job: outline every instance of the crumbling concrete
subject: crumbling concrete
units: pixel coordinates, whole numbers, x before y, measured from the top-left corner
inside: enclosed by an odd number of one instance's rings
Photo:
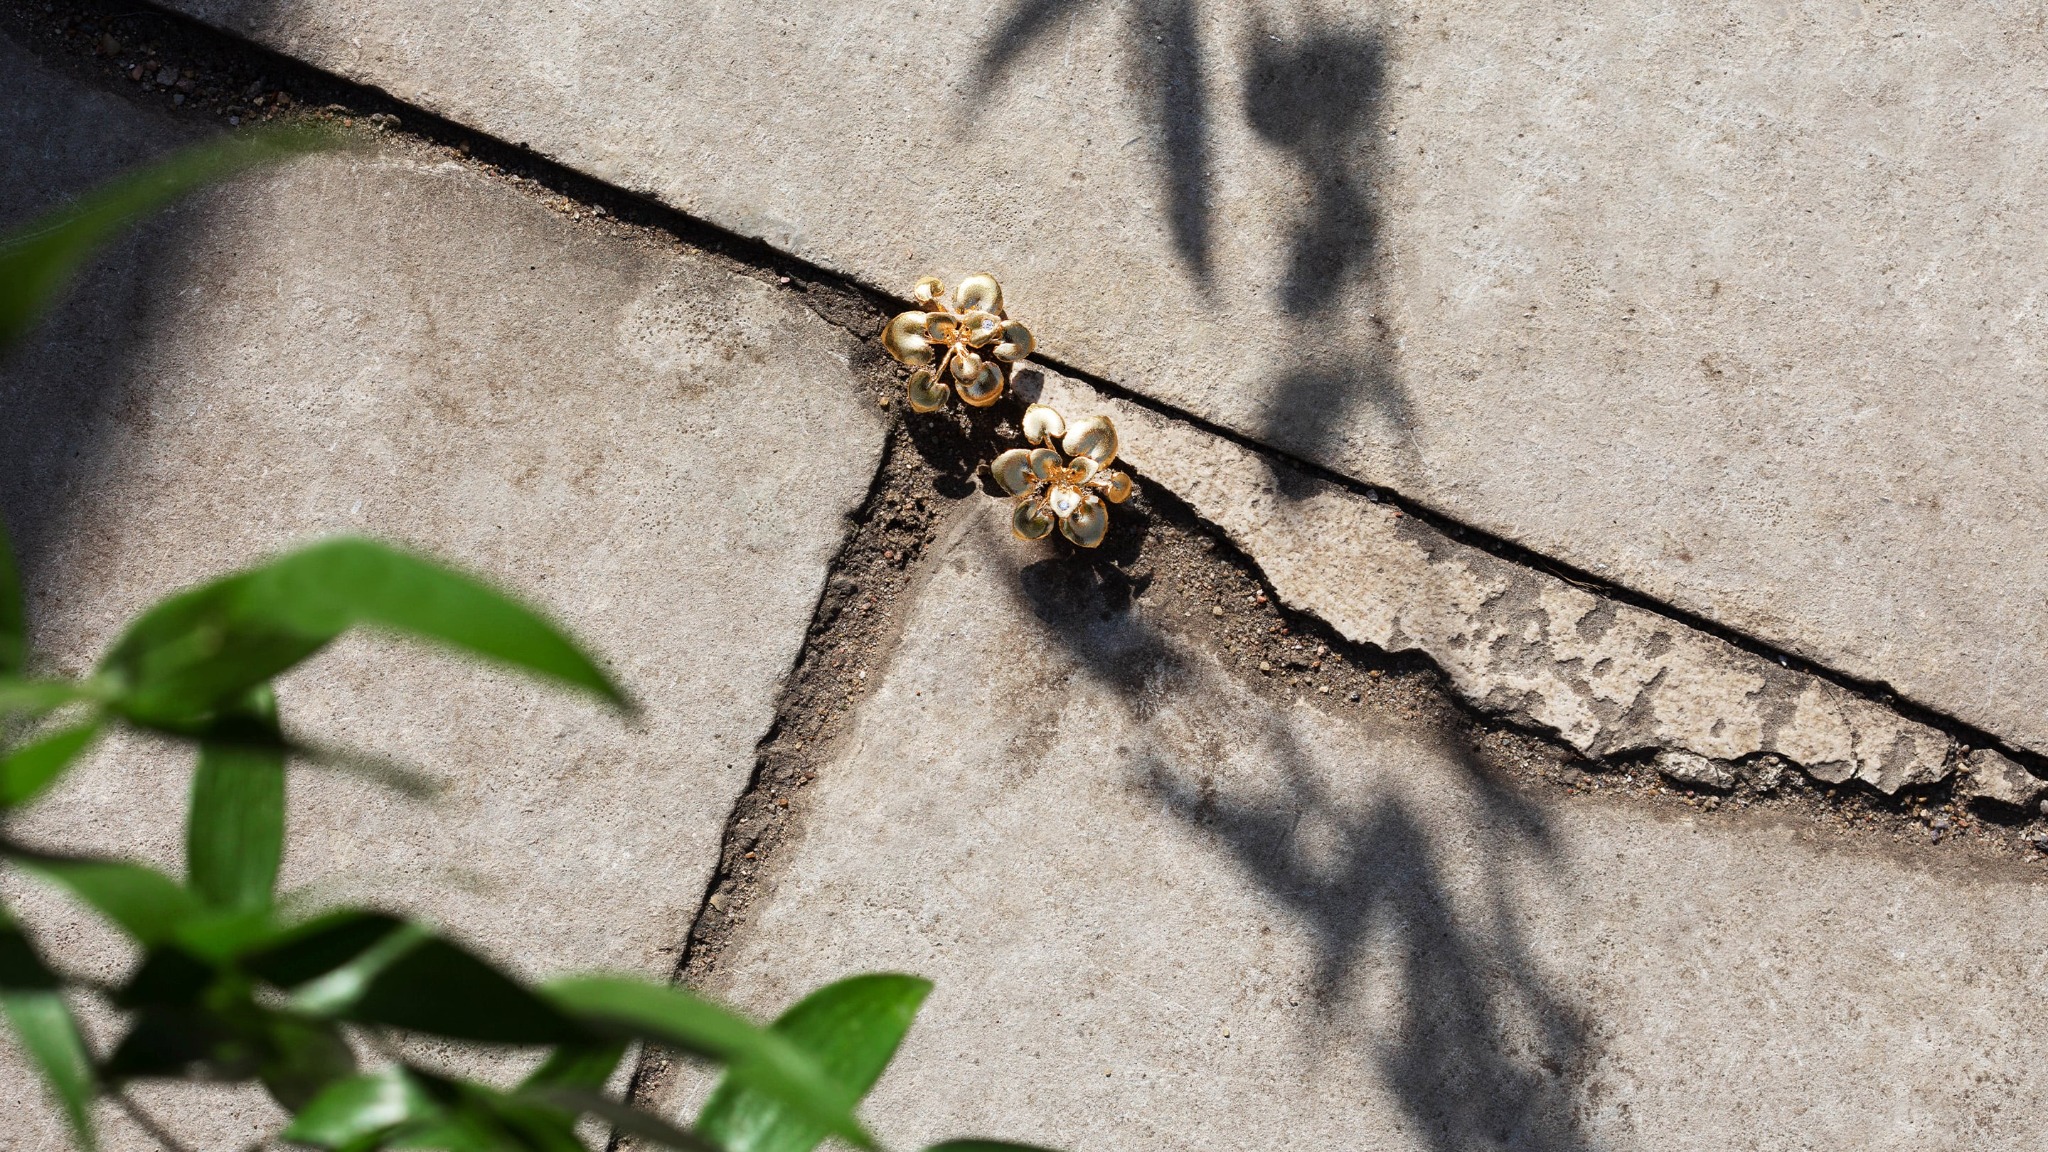
[[[1777,753],[1829,783],[1857,778],[1887,793],[1946,777],[1953,743],[1946,735],[1810,674],[1794,671],[1708,634],[1451,539],[1394,507],[1306,475],[1224,439],[1052,372],[1038,374],[1042,400],[1075,415],[1103,411],[1123,429],[1124,460],[1190,504],[1258,562],[1285,603],[1326,620],[1348,638],[1393,652],[1420,651],[1444,669],[1456,691],[1481,711],[1554,733],[1591,757],[1674,750],[1725,762]]]
[[[1958,788],[1962,794],[1973,799],[1984,800],[2019,809],[2031,809],[2048,789],[2048,782],[2033,776],[2025,768],[1993,749],[1975,749],[1965,758],[1962,767],[1966,773]]]

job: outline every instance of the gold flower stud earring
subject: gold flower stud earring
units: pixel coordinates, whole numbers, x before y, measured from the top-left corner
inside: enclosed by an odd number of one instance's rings
[[[1117,433],[1109,417],[1091,416],[1068,424],[1057,410],[1035,403],[1024,413],[1022,429],[1027,442],[1040,447],[1011,449],[999,455],[990,466],[993,477],[1015,499],[1011,528],[1021,540],[1043,539],[1057,525],[1070,542],[1085,548],[1097,547],[1106,536],[1109,521],[1106,503],[1122,503],[1134,490],[1129,475],[1109,468],[1120,448]]]
[[[1036,344],[1027,326],[1005,316],[1001,287],[993,277],[979,273],[963,280],[949,302],[941,280],[927,276],[918,282],[912,295],[922,309],[895,315],[881,335],[884,349],[896,360],[914,370],[907,383],[908,401],[914,412],[927,413],[944,408],[954,386],[965,403],[978,407],[990,406],[1001,396],[1014,364],[1030,356]]]

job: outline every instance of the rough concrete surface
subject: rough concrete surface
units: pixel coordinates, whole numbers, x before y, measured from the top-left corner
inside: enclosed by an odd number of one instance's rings
[[[1323,619],[1349,639],[1394,652],[1421,651],[1444,669],[1457,693],[1482,711],[1555,733],[1588,756],[1671,750],[1730,763],[1766,754],[1784,757],[1829,783],[1858,778],[1888,793],[1948,776],[1953,743],[1946,735],[1810,674],[1794,671],[1711,635],[1458,542],[1388,505],[1313,478],[1183,422],[1173,421],[1054,373],[1039,373],[1040,398],[1073,416],[1102,412],[1117,421],[1126,459],[1150,481],[1162,484],[1256,559],[1283,602]]]
[[[1048,571],[1076,563],[1012,540],[995,500],[951,526],[895,657],[836,760],[804,794],[802,820],[719,967],[718,989],[766,1012],[820,981],[855,970],[898,969],[930,975],[938,986],[868,1113],[893,1147],[974,1132],[1068,1148],[1482,1149],[2033,1148],[2048,1094],[2042,905],[2019,874],[1816,842],[1801,826],[1748,815],[1659,817],[1596,798],[1534,798],[1500,784],[1457,733],[1380,714],[1331,711],[1232,677],[1140,596],[1123,610]],[[683,1082],[664,1103],[679,1112],[703,1085]]]
[[[1498,3],[965,0],[938,17],[920,0],[768,5],[345,0],[168,0],[176,8],[897,293],[927,272],[997,271],[1049,354],[1860,678],[1878,682],[2024,746],[2048,752],[2048,556],[2014,543],[2048,535],[2037,447],[2048,435],[2042,292],[2048,276],[2048,95],[2038,83],[2048,52],[2035,5],[1756,0],[1707,13],[1657,0]]]
[[[426,914],[528,973],[609,967],[665,977],[704,892],[728,810],[745,783],[833,556],[878,464],[884,424],[849,375],[850,338],[774,289],[707,260],[585,228],[429,149],[393,147],[302,161],[231,185],[171,212],[137,252],[103,262],[51,324],[0,371],[0,506],[24,543],[34,642],[63,670],[82,670],[131,615],[162,595],[324,533],[363,532],[423,547],[542,604],[601,656],[646,709],[637,731],[590,702],[422,650],[370,639],[345,643],[280,686],[289,729],[419,766],[447,789],[431,807],[346,776],[296,774],[284,884],[323,900],[369,900]],[[188,761],[126,741],[103,750],[17,830],[44,843],[132,853],[176,865]],[[37,178],[41,158],[71,146],[38,130],[146,144],[168,129],[126,105],[80,94],[0,41],[1,171]],[[268,1105],[178,1093],[165,1115],[199,1147],[241,1147],[275,1117]],[[123,954],[86,913],[10,884],[25,920],[56,924],[59,959],[107,975]],[[53,1115],[8,1046],[0,1088],[0,1147],[44,1152],[63,1146]]]

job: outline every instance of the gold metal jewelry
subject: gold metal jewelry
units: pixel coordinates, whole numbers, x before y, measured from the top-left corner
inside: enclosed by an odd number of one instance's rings
[[[1001,287],[993,277],[979,273],[963,280],[948,303],[942,280],[929,276],[919,280],[912,294],[922,310],[900,313],[887,324],[880,340],[890,356],[914,370],[907,383],[908,401],[914,412],[927,413],[944,408],[954,386],[964,403],[981,408],[995,403],[1007,385],[1013,365],[1032,354],[1036,340],[1024,324],[1005,317]]]
[[[1027,442],[1040,447],[1011,449],[997,456],[989,467],[998,484],[1015,499],[1011,528],[1020,539],[1035,540],[1048,536],[1056,522],[1063,535],[1079,547],[1092,548],[1101,544],[1108,530],[1107,504],[1122,503],[1135,489],[1127,473],[1110,469],[1120,447],[1113,421],[1104,416],[1087,417],[1068,424],[1056,409],[1035,403],[1025,410],[1022,427]]]

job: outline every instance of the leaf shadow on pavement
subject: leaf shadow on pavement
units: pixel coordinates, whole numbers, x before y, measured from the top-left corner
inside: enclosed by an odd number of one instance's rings
[[[1419,463],[1413,441],[1415,411],[1396,359],[1394,335],[1383,316],[1378,279],[1382,224],[1375,189],[1391,156],[1383,115],[1388,55],[1383,33],[1304,8],[1287,8],[1284,27],[1259,6],[1244,12],[1239,50],[1224,63],[1204,43],[1204,30],[1221,26],[1237,5],[1202,8],[1197,0],[1120,0],[1128,69],[1152,131],[1168,233],[1182,270],[1206,293],[1234,270],[1218,266],[1214,239],[1220,190],[1215,153],[1219,111],[1209,89],[1236,86],[1239,113],[1254,139],[1275,151],[1293,171],[1304,203],[1287,229],[1283,277],[1270,290],[1296,358],[1270,371],[1249,430],[1258,440],[1316,460],[1383,457],[1411,474]],[[989,87],[1005,83],[1033,50],[1053,43],[1076,18],[1101,6],[1104,0],[1017,0],[985,43],[977,67]],[[1367,429],[1356,428],[1361,410],[1373,416]]]
[[[1125,36],[1133,50],[1131,63],[1150,100],[1147,111],[1158,140],[1156,151],[1170,233],[1176,253],[1197,285],[1207,288],[1212,278],[1213,244],[1213,173],[1212,116],[1204,80],[1207,67],[1199,32],[1195,0],[1118,0],[1125,11]],[[1003,83],[1032,48],[1048,41],[1059,26],[1098,5],[1101,0],[1022,0],[1011,9],[983,46],[978,69],[991,87]]]
[[[1442,824],[1397,791],[1332,787],[1341,777],[1296,735],[1285,712],[1276,709],[1254,738],[1265,784],[1258,793],[1230,791],[1202,767],[1175,764],[1159,750],[1180,743],[1162,733],[1155,749],[1139,753],[1128,773],[1163,809],[1207,838],[1306,933],[1314,951],[1312,994],[1319,1027],[1337,1035],[1379,1034],[1384,1040],[1356,1053],[1392,1094],[1431,1148],[1447,1152],[1497,1148],[1544,1152],[1591,1152],[1596,1146],[1578,1120],[1594,1055],[1592,1017],[1548,978],[1523,936],[1508,872],[1530,862],[1556,872],[1558,848],[1546,813],[1484,767],[1463,731],[1438,732],[1429,753],[1447,774],[1440,786],[1465,798],[1459,818],[1478,832],[1486,858],[1459,861],[1479,882],[1453,885]],[[1101,554],[1072,551],[1025,565],[1016,592],[1077,670],[1109,687],[1134,721],[1150,721],[1173,702],[1212,696],[1217,686],[1202,660],[1144,618],[1144,567],[1135,564],[1144,532],[1120,520]],[[1243,746],[1244,725],[1216,719],[1219,747]],[[1372,1000],[1389,1001],[1393,1013],[1360,1025]],[[1303,840],[1309,829],[1321,833],[1312,847]]]

